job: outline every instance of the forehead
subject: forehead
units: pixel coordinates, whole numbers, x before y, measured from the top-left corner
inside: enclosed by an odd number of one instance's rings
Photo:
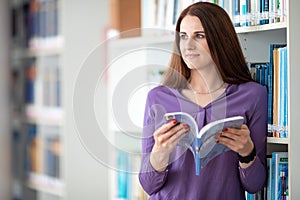
[[[201,22],[198,17],[189,15],[188,15],[184,17],[181,22],[180,27],[180,32],[189,32],[200,31],[204,31],[204,29]]]

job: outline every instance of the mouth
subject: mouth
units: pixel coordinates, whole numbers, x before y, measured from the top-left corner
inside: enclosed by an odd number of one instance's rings
[[[201,54],[197,54],[193,53],[194,54],[187,54],[184,56],[188,59],[191,59],[199,56]]]

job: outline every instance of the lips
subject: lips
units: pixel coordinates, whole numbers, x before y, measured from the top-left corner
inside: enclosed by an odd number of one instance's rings
[[[200,54],[193,53],[191,54],[186,54],[185,57],[191,59],[199,56]]]

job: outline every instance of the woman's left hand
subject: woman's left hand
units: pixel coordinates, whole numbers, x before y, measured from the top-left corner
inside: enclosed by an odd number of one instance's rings
[[[217,142],[226,146],[237,153],[241,156],[248,156],[252,151],[254,147],[253,141],[252,140],[250,136],[250,131],[247,126],[248,125],[243,124],[240,129],[234,128],[226,128],[220,132],[216,138]]]

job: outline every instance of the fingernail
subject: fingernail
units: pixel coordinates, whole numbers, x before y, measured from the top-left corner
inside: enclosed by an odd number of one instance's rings
[[[179,122],[176,120],[177,119],[173,120],[173,124],[177,124]]]
[[[228,128],[224,128],[223,131],[228,131]]]
[[[183,124],[183,126],[185,130],[189,130],[189,128],[188,124]]]

